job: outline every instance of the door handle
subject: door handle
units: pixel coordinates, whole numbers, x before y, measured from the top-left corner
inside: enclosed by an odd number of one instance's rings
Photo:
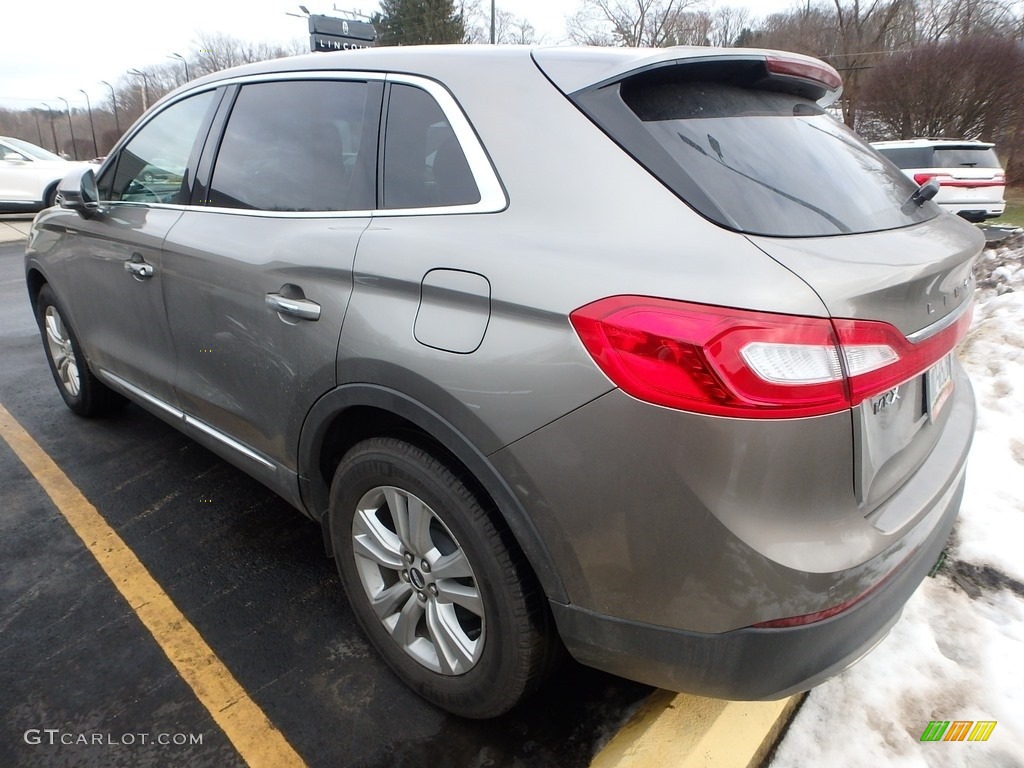
[[[306,299],[296,299],[288,298],[278,293],[268,293],[265,300],[266,305],[277,312],[307,320],[314,321],[319,320],[321,313],[321,305]]]
[[[134,277],[140,279],[146,279],[150,278],[154,275],[155,271],[153,267],[145,262],[133,261],[126,261],[124,264],[125,270],[130,273]]]

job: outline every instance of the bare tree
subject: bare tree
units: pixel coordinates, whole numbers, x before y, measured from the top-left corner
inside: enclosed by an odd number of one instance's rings
[[[496,14],[496,42],[501,43],[527,45],[539,42],[535,28],[527,19],[506,11],[498,10]]]
[[[712,14],[704,10],[696,10],[694,11],[682,11],[676,14],[668,26],[668,30],[664,45],[711,45],[711,32],[714,24]]]
[[[974,36],[1018,36],[1020,31],[1020,22],[1024,20],[1020,15],[1019,4],[1009,0],[914,0],[917,25],[917,39],[921,42],[936,42],[947,39]]]
[[[734,46],[743,29],[747,28],[750,23],[751,17],[750,11],[746,7],[734,6],[722,6],[715,8],[712,12],[712,21],[709,39],[711,44],[718,47]]]
[[[528,19],[498,7],[495,14],[495,32],[496,42],[500,44],[513,44],[528,45],[540,42],[535,29]],[[481,0],[464,0],[461,7],[466,30],[466,43],[490,43],[490,4]]]
[[[937,43],[930,43],[893,56],[873,70],[866,80],[863,95],[865,109],[869,109],[881,133],[874,138],[909,138],[915,136],[945,136],[959,138],[1007,139],[1016,134],[1024,120],[1024,49],[1010,38],[973,37]]]
[[[874,0],[870,2],[833,0],[836,15],[838,49],[834,54],[840,61],[840,68],[844,75],[844,90],[841,103],[844,122],[852,128],[856,127],[859,106],[860,88],[864,70],[871,68],[875,52],[897,46],[889,38],[902,11],[910,5],[910,0]]]
[[[837,49],[837,24],[834,11],[829,5],[808,2],[789,10],[768,15],[752,31],[747,42],[750,46],[781,49],[819,56],[825,56],[835,53]]]
[[[199,32],[188,57],[189,65],[194,77],[226,69],[234,66],[288,56],[301,52],[309,52],[304,49],[296,50],[296,45],[285,47],[263,41],[253,42],[222,33],[213,33]]]
[[[581,7],[567,22],[567,32],[572,41],[580,44],[603,45],[615,45],[631,47],[661,47],[675,44],[693,37],[699,25],[694,24],[695,19],[686,19],[687,12],[703,10],[700,0],[583,0]]]

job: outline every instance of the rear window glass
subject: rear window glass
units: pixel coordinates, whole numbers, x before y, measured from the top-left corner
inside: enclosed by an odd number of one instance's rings
[[[878,147],[877,150],[888,159],[902,169],[919,169],[932,167],[932,149],[928,147],[894,148],[886,148]]]
[[[934,204],[904,206],[917,186],[878,156],[872,148],[810,100],[783,92],[745,88],[718,81],[659,80],[626,81],[618,87],[619,108],[612,101],[615,86],[576,94],[576,102],[658,178],[702,215],[724,226],[742,232],[781,236],[813,236],[876,231],[906,226],[938,215]]]
[[[391,87],[385,135],[383,194],[384,209],[399,209],[470,205],[480,201],[481,196],[465,156],[456,136],[444,113],[432,96],[422,89],[402,84],[396,84]]]
[[[946,168],[976,167],[981,168],[997,168],[1001,165],[993,148],[972,148],[968,147],[942,148],[937,147],[934,151],[935,163],[933,167]]]

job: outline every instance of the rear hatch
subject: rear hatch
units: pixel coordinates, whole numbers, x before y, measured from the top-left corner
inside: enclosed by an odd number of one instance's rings
[[[952,349],[968,327],[973,296],[972,266],[985,240],[974,227],[941,212],[933,202],[911,200],[918,187],[826,111],[841,89],[839,74],[821,61],[779,52],[696,48],[610,55],[598,65],[556,50],[536,50],[535,62],[583,113],[692,209],[716,225],[737,232],[807,283],[822,299],[845,357],[841,365],[850,394],[856,463],[852,486],[864,514],[868,516],[921,465],[939,438],[947,414],[943,409],[954,383]],[[898,527],[906,522],[887,518],[886,527]]]
[[[940,182],[939,202],[964,203],[977,202],[981,204],[1002,203],[1005,190],[1005,175],[992,145],[976,143],[963,144],[942,144],[934,147],[932,163],[934,170],[924,174],[914,174],[915,181],[920,184],[934,177]]]

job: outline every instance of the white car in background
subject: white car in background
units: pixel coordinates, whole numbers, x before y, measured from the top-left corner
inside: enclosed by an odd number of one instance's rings
[[[994,150],[994,144],[975,140],[931,139],[920,138],[907,140],[873,142],[872,146],[901,169],[903,173],[920,185],[935,177],[941,187],[934,200],[944,209],[973,222],[999,217],[1005,210],[1005,173]]]
[[[23,211],[35,211],[54,205],[58,182],[73,169],[88,163],[69,161],[49,151],[20,139],[0,136],[0,212]]]

